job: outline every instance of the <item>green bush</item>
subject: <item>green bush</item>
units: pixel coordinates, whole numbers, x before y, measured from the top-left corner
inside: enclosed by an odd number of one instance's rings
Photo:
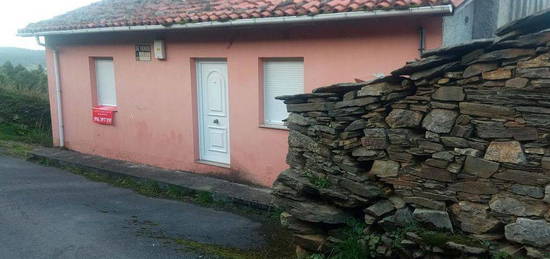
[[[51,125],[50,108],[48,99],[43,97],[22,93],[9,89],[0,88],[0,123],[15,124],[24,125],[30,129],[49,130],[51,129]]]
[[[337,235],[341,242],[337,243],[332,249],[327,258],[334,259],[363,259],[376,258],[375,251],[376,247],[380,241],[379,236],[367,235],[363,232],[366,225],[362,222],[352,219],[347,222],[347,226],[339,230],[340,233]]]
[[[23,125],[17,124],[0,123],[0,140],[17,141],[32,144],[36,144],[46,146],[52,146],[52,140],[51,131],[46,131],[42,129],[38,129],[28,128]]]
[[[45,71],[41,68],[34,70],[28,70],[21,66],[13,67],[9,62],[0,67],[0,139],[19,141],[44,145],[51,145],[51,119],[49,101],[47,93],[47,77]]]
[[[46,96],[48,91],[47,82],[47,76],[43,67],[39,65],[37,69],[28,69],[20,65],[14,66],[9,62],[7,62],[0,67],[0,85],[4,88],[10,88],[15,90],[19,92],[31,92],[40,94]]]

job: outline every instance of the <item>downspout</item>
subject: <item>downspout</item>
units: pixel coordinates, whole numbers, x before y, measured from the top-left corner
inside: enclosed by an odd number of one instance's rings
[[[59,62],[59,54],[57,49],[53,49],[54,67],[55,81],[56,93],[57,115],[58,124],[59,142],[59,147],[63,147],[65,146],[64,135],[64,125],[62,113],[62,109],[61,88]]]
[[[426,40],[425,31],[424,27],[419,27],[418,31],[419,35],[419,49],[418,49],[420,56],[422,56],[426,48],[425,49],[425,44]]]
[[[59,147],[65,147],[64,134],[64,128],[62,104],[61,94],[62,94],[61,88],[61,84],[59,64],[59,54],[58,49],[52,48],[53,52],[53,61],[55,81],[56,107],[57,119],[58,125],[59,143]],[[39,36],[36,36],[36,40],[39,45],[46,47],[46,44],[42,43]]]

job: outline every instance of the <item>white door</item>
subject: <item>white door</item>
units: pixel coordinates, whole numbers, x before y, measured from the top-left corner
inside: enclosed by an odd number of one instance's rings
[[[226,61],[205,61],[197,61],[198,112],[200,160],[226,164],[230,163],[229,136],[229,122],[228,99],[228,88],[227,65]]]

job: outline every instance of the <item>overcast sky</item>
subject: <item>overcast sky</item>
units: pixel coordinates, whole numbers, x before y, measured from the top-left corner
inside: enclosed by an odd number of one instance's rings
[[[22,38],[16,36],[17,30],[25,27],[27,24],[50,18],[85,5],[98,1],[99,0],[8,0],[0,0],[0,47],[15,47],[35,49],[44,49],[35,43],[34,38]]]

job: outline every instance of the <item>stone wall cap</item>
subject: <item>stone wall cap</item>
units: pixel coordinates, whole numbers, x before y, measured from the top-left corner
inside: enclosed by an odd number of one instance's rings
[[[358,90],[370,83],[370,81],[365,81],[367,82],[349,83],[343,83],[335,84],[328,86],[317,88],[312,91],[314,93],[343,93],[351,91]]]
[[[400,82],[407,78],[391,75],[386,76],[367,81],[362,82],[350,83],[343,83],[335,84],[328,86],[317,88],[312,91],[314,94],[327,93],[337,93],[339,94],[357,90],[359,90],[365,86],[378,83],[385,82]]]
[[[404,66],[390,73],[393,75],[410,75],[413,73],[421,71],[428,69],[447,63],[454,61],[458,59],[458,57],[454,55],[434,55],[418,60],[411,62],[409,62]]]
[[[479,39],[463,43],[452,45],[445,47],[440,48],[427,51],[422,54],[422,58],[425,58],[436,55],[451,55],[449,54],[458,55],[463,54],[470,51],[488,46],[494,43],[495,38],[486,38],[484,39]]]
[[[305,94],[287,95],[279,96],[275,97],[275,99],[280,100],[285,100],[300,99],[313,98],[317,97],[321,98],[326,97],[336,96],[336,94],[332,93],[303,93]]]

